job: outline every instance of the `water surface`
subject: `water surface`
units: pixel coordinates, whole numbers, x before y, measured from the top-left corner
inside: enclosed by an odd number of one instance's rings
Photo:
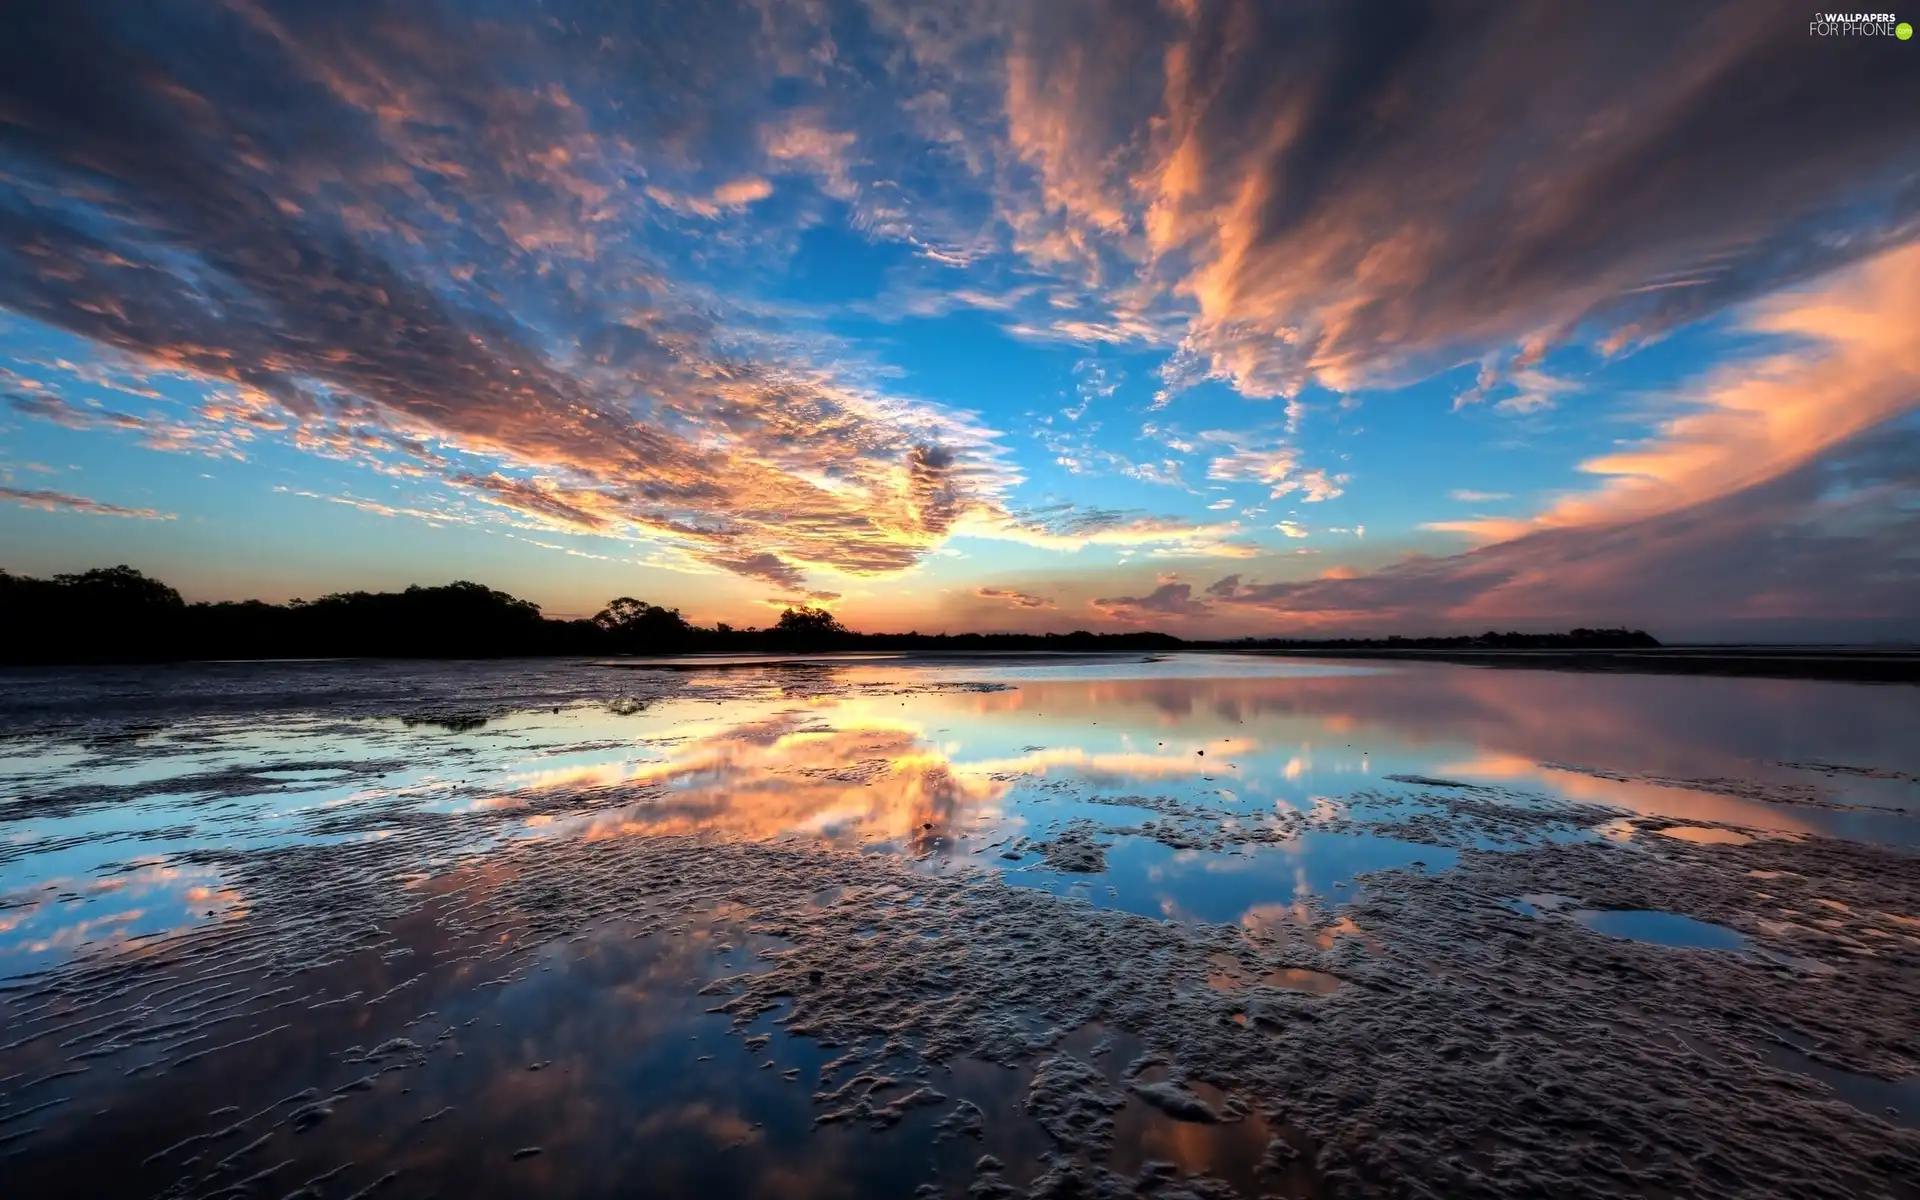
[[[365,665],[251,665],[140,672],[15,673],[14,724],[0,746],[0,976],[23,988],[62,963],[144,951],[181,931],[247,927],[256,903],[245,865],[283,847],[392,845],[371,885],[435,895],[457,876],[480,888],[500,846],[690,837],[718,844],[817,845],[906,864],[924,876],[984,877],[1163,922],[1297,934],[1304,953],[1392,952],[1346,915],[1381,872],[1436,877],[1471,855],[1625,840],[1710,853],[1778,840],[1841,837],[1911,847],[1920,714],[1912,690],[1800,682],[1540,673],[1429,664],[1338,664],[1213,655],[950,662],[871,656],[824,664],[728,663],[725,670],[627,664]],[[421,1044],[449,1044],[399,1092],[320,1117],[298,1144],[402,1164],[454,1194],[611,1194],[644,1169],[665,1194],[904,1194],[925,1172],[960,1188],[981,1152],[998,1154],[1012,1183],[1033,1178],[1034,1131],[991,1121],[979,1137],[940,1134],[941,1107],[912,1108],[889,1134],[814,1126],[829,1049],[764,1017],[749,1031],[728,1028],[699,989],[777,957],[787,943],[747,912],[661,912],[642,928],[595,927],[540,951],[540,966],[487,991],[475,975],[420,970],[454,951],[424,916],[379,955],[328,967],[327,996],[402,995]],[[1124,1032],[1053,1030],[1106,1072],[1131,1141],[1171,1161],[1255,1187],[1252,1168],[1275,1133],[1258,1114],[1198,1126],[1141,1101]],[[243,1066],[179,1079],[251,1104],[291,1079],[325,1076],[344,1087],[368,1068],[340,1057],[379,1023],[324,1007],[264,1029]],[[1601,934],[1669,946],[1743,950],[1742,932],[1678,912],[1631,911],[1557,895],[1551,908]],[[122,1112],[122,1137],[163,1148],[203,1121],[167,1090],[121,1095],[120,1068],[71,1083],[72,1102]],[[1201,975],[1221,995],[1286,994],[1331,1004],[1355,994],[1335,969],[1214,959]],[[1034,1070],[958,1061],[904,1081],[997,1113],[1017,1109]],[[41,1180],[54,1179],[87,1144],[81,1125],[38,1117],[12,1125]],[[498,1163],[465,1150],[479,1145],[541,1150]]]

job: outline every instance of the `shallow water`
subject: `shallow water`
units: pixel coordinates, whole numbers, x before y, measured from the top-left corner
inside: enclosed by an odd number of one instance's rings
[[[1079,1151],[1153,1190],[1154,1160],[1239,1189],[1340,1190],[1313,1166],[1316,1138],[1187,1062],[1154,1064],[1136,1033],[1030,1015],[1032,1048],[1003,1065],[962,1057],[929,1063],[876,1027],[867,1068],[898,1070],[898,1081],[859,1095],[862,1119],[816,1126],[841,1048],[786,1028],[778,1013],[731,1025],[702,987],[779,961],[806,915],[866,904],[874,937],[925,902],[910,880],[993,881],[1193,931],[1197,993],[1220,996],[1219,1019],[1252,1036],[1266,1004],[1368,1005],[1346,976],[1405,952],[1388,927],[1398,897],[1476,871],[1601,853],[1638,870],[1666,854],[1789,854],[1804,846],[1919,843],[1920,692],[1854,685],[1181,656],[919,662],[873,655],[827,666],[735,663],[720,671],[598,664],[296,664],[8,675],[0,753],[0,974],[18,994],[191,936],[238,939],[302,916],[263,865],[305,846],[363,863],[351,886],[407,917],[298,983],[305,1004],[262,1008],[183,1052],[257,1036],[244,1052],[126,1074],[157,1048],[107,1040],[84,1074],[56,1075],[86,1044],[36,1037],[0,1061],[0,1144],[47,1194],[113,1194],[119,1183],[230,1185],[241,1171],[184,1149],[119,1182],[85,1173],[100,1130],[78,1114],[111,1109],[120,1142],[152,1155],[214,1119],[179,1107],[182,1089],[249,1108],[370,1078],[365,1097],[260,1136],[286,1164],[257,1183],[287,1191],[348,1161],[313,1193],[345,1195],[386,1177],[426,1194],[614,1194],[644,1171],[659,1195],[896,1195],[987,1180],[1020,1190],[1042,1174],[1038,1156],[1068,1144],[1018,1115],[1050,1053],[1092,1063],[1113,1098],[1111,1151]],[[787,914],[685,904],[542,936],[497,987],[479,967],[505,950],[468,931],[450,939],[433,907],[454,883],[488,897],[527,873],[513,864],[675,842],[854,855],[894,890],[849,901],[847,874]],[[1894,905],[1868,914],[1783,905],[1744,867],[1742,928],[1601,893],[1602,883],[1492,905],[1513,922],[1560,914],[1598,934],[1663,946],[1745,951],[1754,938],[1834,937],[1904,961],[1920,946]],[[971,927],[959,914],[911,912],[921,943],[968,951]],[[354,1056],[400,1029],[417,1045],[395,1077]],[[1766,961],[1832,969],[1833,949],[1794,944]],[[978,1133],[939,1133],[961,1099],[988,1114]],[[939,1094],[890,1115],[889,1097]]]
[[[1575,910],[1568,915],[1583,926],[1611,937],[1624,938],[1665,946],[1717,950],[1737,950],[1745,948],[1747,941],[1738,931],[1676,913],[1639,910]]]
[[[570,789],[595,792],[592,816],[546,810],[489,832],[504,837],[614,829],[760,839],[803,836],[1007,869],[1017,881],[1140,912],[1227,920],[1254,908],[1331,895],[1358,873],[1417,861],[1444,867],[1450,854],[1369,833],[1315,833],[1232,855],[1180,852],[1141,838],[1116,837],[1098,882],[1050,871],[1036,852],[1004,860],[1000,844],[1081,819],[1126,826],[1157,819],[1152,805],[1200,806],[1251,826],[1336,803],[1365,810],[1456,781],[1770,833],[1852,835],[1911,845],[1920,823],[1899,811],[1910,782],[1781,766],[1782,761],[1871,765],[1884,774],[1920,774],[1920,755],[1896,734],[1902,717],[1920,717],[1906,691],[1808,683],[1571,676],[1426,665],[1354,668],[1219,656],[1023,665],[877,664],[868,656],[836,673],[847,692],[810,697],[779,669],[717,673],[635,712],[593,701],[504,713],[465,729],[394,717],[339,721],[324,710],[166,721],[163,708],[130,737],[71,742],[54,734],[0,743],[0,973],[48,966],[76,947],[215,919],[245,905],[212,868],[182,865],[190,853],[377,836],[380,808],[505,810]],[[461,703],[486,707],[485,679],[462,681]],[[1730,778],[1749,784],[1746,795],[1684,785]],[[1693,828],[1666,835],[1737,841],[1740,832]],[[919,685],[975,684],[1000,690],[922,691]]]

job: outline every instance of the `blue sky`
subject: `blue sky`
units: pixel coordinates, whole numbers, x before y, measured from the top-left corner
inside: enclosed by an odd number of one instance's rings
[[[711,620],[761,624],[787,603],[825,603],[862,629],[1157,628],[1200,634],[1420,631],[1626,623],[1685,638],[1920,636],[1920,424],[1920,51],[1889,39],[1812,39],[1787,5],[1700,5],[1655,25],[1614,6],[1516,5],[1493,16],[1449,4],[1124,3],[392,4],[333,4],[82,4],[20,19],[0,64],[0,568],[35,575],[127,561],[200,598],[296,596],[471,577],[573,615],[629,593]]]

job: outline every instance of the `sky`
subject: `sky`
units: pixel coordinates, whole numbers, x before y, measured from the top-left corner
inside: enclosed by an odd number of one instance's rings
[[[128,562],[198,599],[302,597],[470,578],[576,617],[622,594],[743,626],[810,602],[868,631],[1159,629],[1194,636],[1422,633],[1624,625],[1695,640],[1883,640],[1920,638],[1920,43],[1819,33],[1787,3],[1345,3],[1340,0],[761,0],[757,2],[77,0],[10,11],[0,47],[0,569],[39,575]]]

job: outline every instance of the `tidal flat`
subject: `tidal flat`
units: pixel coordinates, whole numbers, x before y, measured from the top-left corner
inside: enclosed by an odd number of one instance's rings
[[[288,663],[0,672],[0,1174],[8,1197],[713,1196],[771,1197],[1920,1196],[1920,689],[1804,680],[1582,674],[1428,663],[1311,661],[1194,655],[923,660],[878,655],[694,669],[636,662]]]

